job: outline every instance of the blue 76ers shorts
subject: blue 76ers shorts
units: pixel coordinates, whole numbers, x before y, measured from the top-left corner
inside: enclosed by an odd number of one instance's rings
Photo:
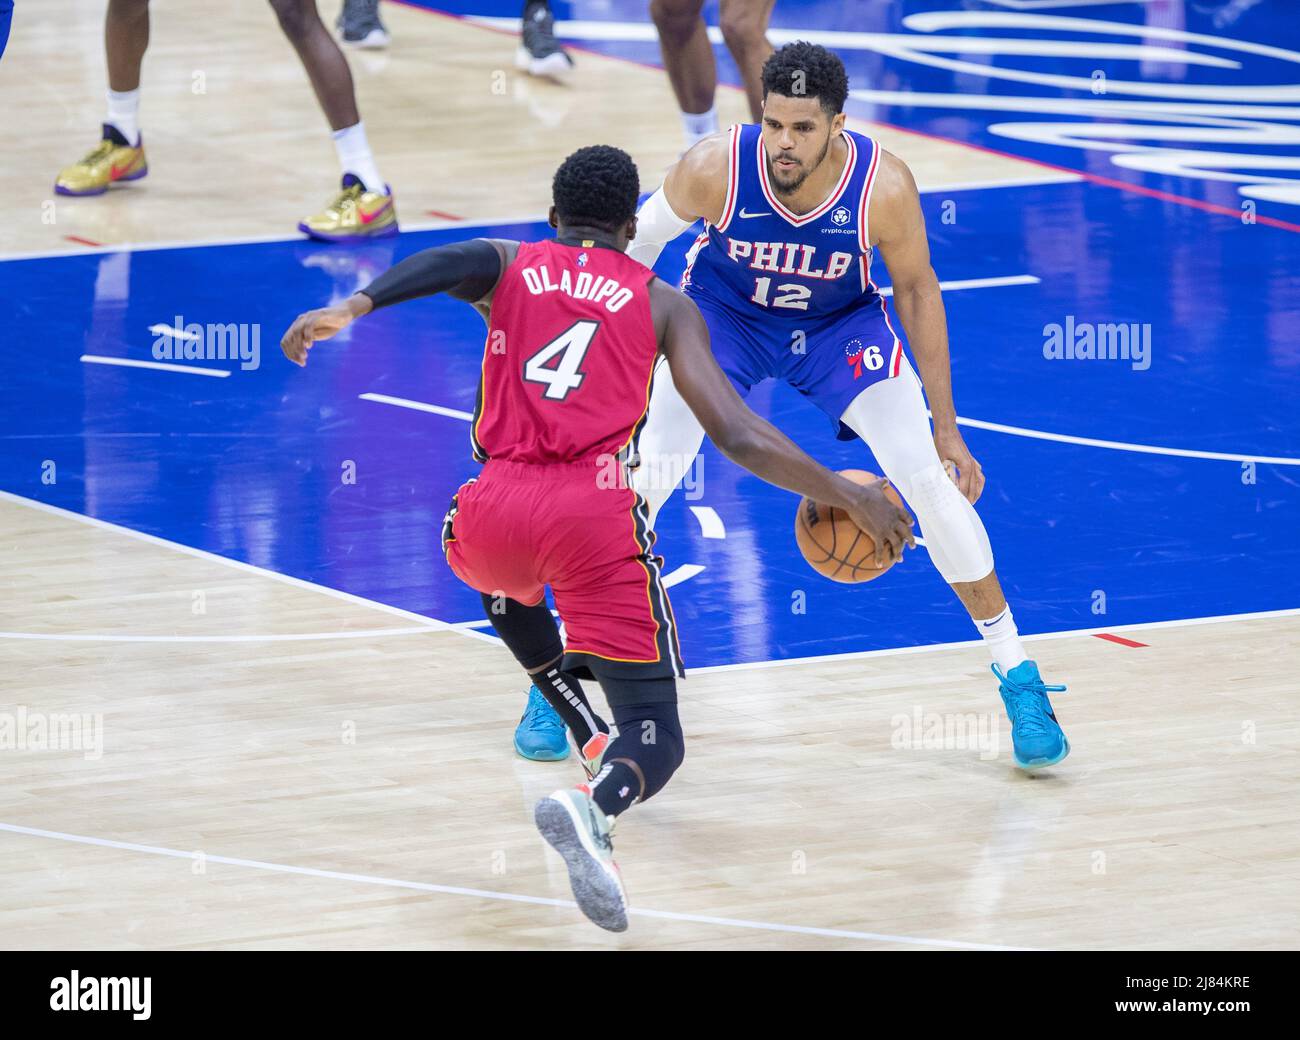
[[[826,414],[840,440],[852,440],[856,435],[839,421],[846,408],[866,388],[900,373],[907,342],[900,323],[887,313],[886,300],[877,296],[864,297],[864,304],[824,316],[813,314],[777,319],[761,311],[726,304],[694,283],[686,291],[699,307],[710,333],[713,352],[720,366],[742,397],[765,378],[783,379]]]

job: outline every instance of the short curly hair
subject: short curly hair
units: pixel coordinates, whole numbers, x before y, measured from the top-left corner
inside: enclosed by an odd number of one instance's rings
[[[593,226],[613,232],[623,225],[635,215],[640,191],[637,167],[631,157],[621,149],[605,145],[583,147],[569,155],[557,170],[553,180],[553,201],[559,220],[567,225]]]
[[[770,93],[791,97],[815,97],[819,99],[822,109],[831,117],[841,112],[848,94],[848,77],[842,61],[837,55],[824,47],[803,41],[797,41],[776,49],[763,66],[762,81],[764,96]]]

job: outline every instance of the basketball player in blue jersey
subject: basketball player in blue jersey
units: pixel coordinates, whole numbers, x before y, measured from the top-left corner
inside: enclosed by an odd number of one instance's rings
[[[705,139],[689,150],[638,212],[637,235],[628,254],[651,267],[664,245],[701,218],[705,226],[690,249],[682,286],[704,315],[718,362],[742,396],[768,377],[785,380],[825,413],[842,439],[861,438],[917,516],[931,559],[970,614],[990,650],[1012,728],[1015,764],[1026,770],[1056,764],[1070,752],[1047,695],[1065,688],[1045,685],[1033,660],[1028,660],[998,579],[987,533],[973,505],[980,496],[985,478],[958,431],[951,389],[945,314],[914,181],[906,165],[871,139],[844,128],[848,81],[842,62],[825,48],[798,41],[776,51],[763,67],[764,107],[762,125],[742,125]],[[642,461],[637,490],[649,502],[651,523],[703,443],[703,433],[662,366],[655,377],[648,418],[636,445]],[[872,281],[871,262],[878,251],[892,277],[894,315]],[[927,418],[922,380],[934,419],[933,431]],[[909,360],[909,351],[918,361],[920,381]]]

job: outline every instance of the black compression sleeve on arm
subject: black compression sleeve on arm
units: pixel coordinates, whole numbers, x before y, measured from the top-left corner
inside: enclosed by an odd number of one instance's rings
[[[502,271],[501,257],[494,245],[482,238],[423,250],[399,262],[360,291],[372,299],[374,309],[441,292],[448,292],[467,302],[477,301],[494,287]]]

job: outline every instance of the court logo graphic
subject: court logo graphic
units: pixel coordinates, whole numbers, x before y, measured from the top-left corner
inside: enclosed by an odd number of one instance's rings
[[[1103,323],[1077,322],[1074,315],[1067,315],[1064,324],[1050,323],[1043,327],[1044,342],[1043,357],[1049,360],[1130,360],[1133,370],[1142,371],[1149,369],[1151,362],[1151,335],[1152,327],[1150,323]]]
[[[151,1015],[151,977],[83,977],[74,969],[68,976],[55,977],[51,982],[50,1009],[57,1011],[94,1011],[131,1012],[133,1020],[148,1020]]]
[[[185,323],[183,318],[177,314],[173,325],[159,324],[152,325],[149,330],[155,334],[151,355],[158,361],[239,361],[241,370],[254,370],[260,367],[260,323]]]
[[[847,224],[851,216],[850,212],[847,207],[839,206],[832,213],[831,218],[834,224],[841,226]]]

